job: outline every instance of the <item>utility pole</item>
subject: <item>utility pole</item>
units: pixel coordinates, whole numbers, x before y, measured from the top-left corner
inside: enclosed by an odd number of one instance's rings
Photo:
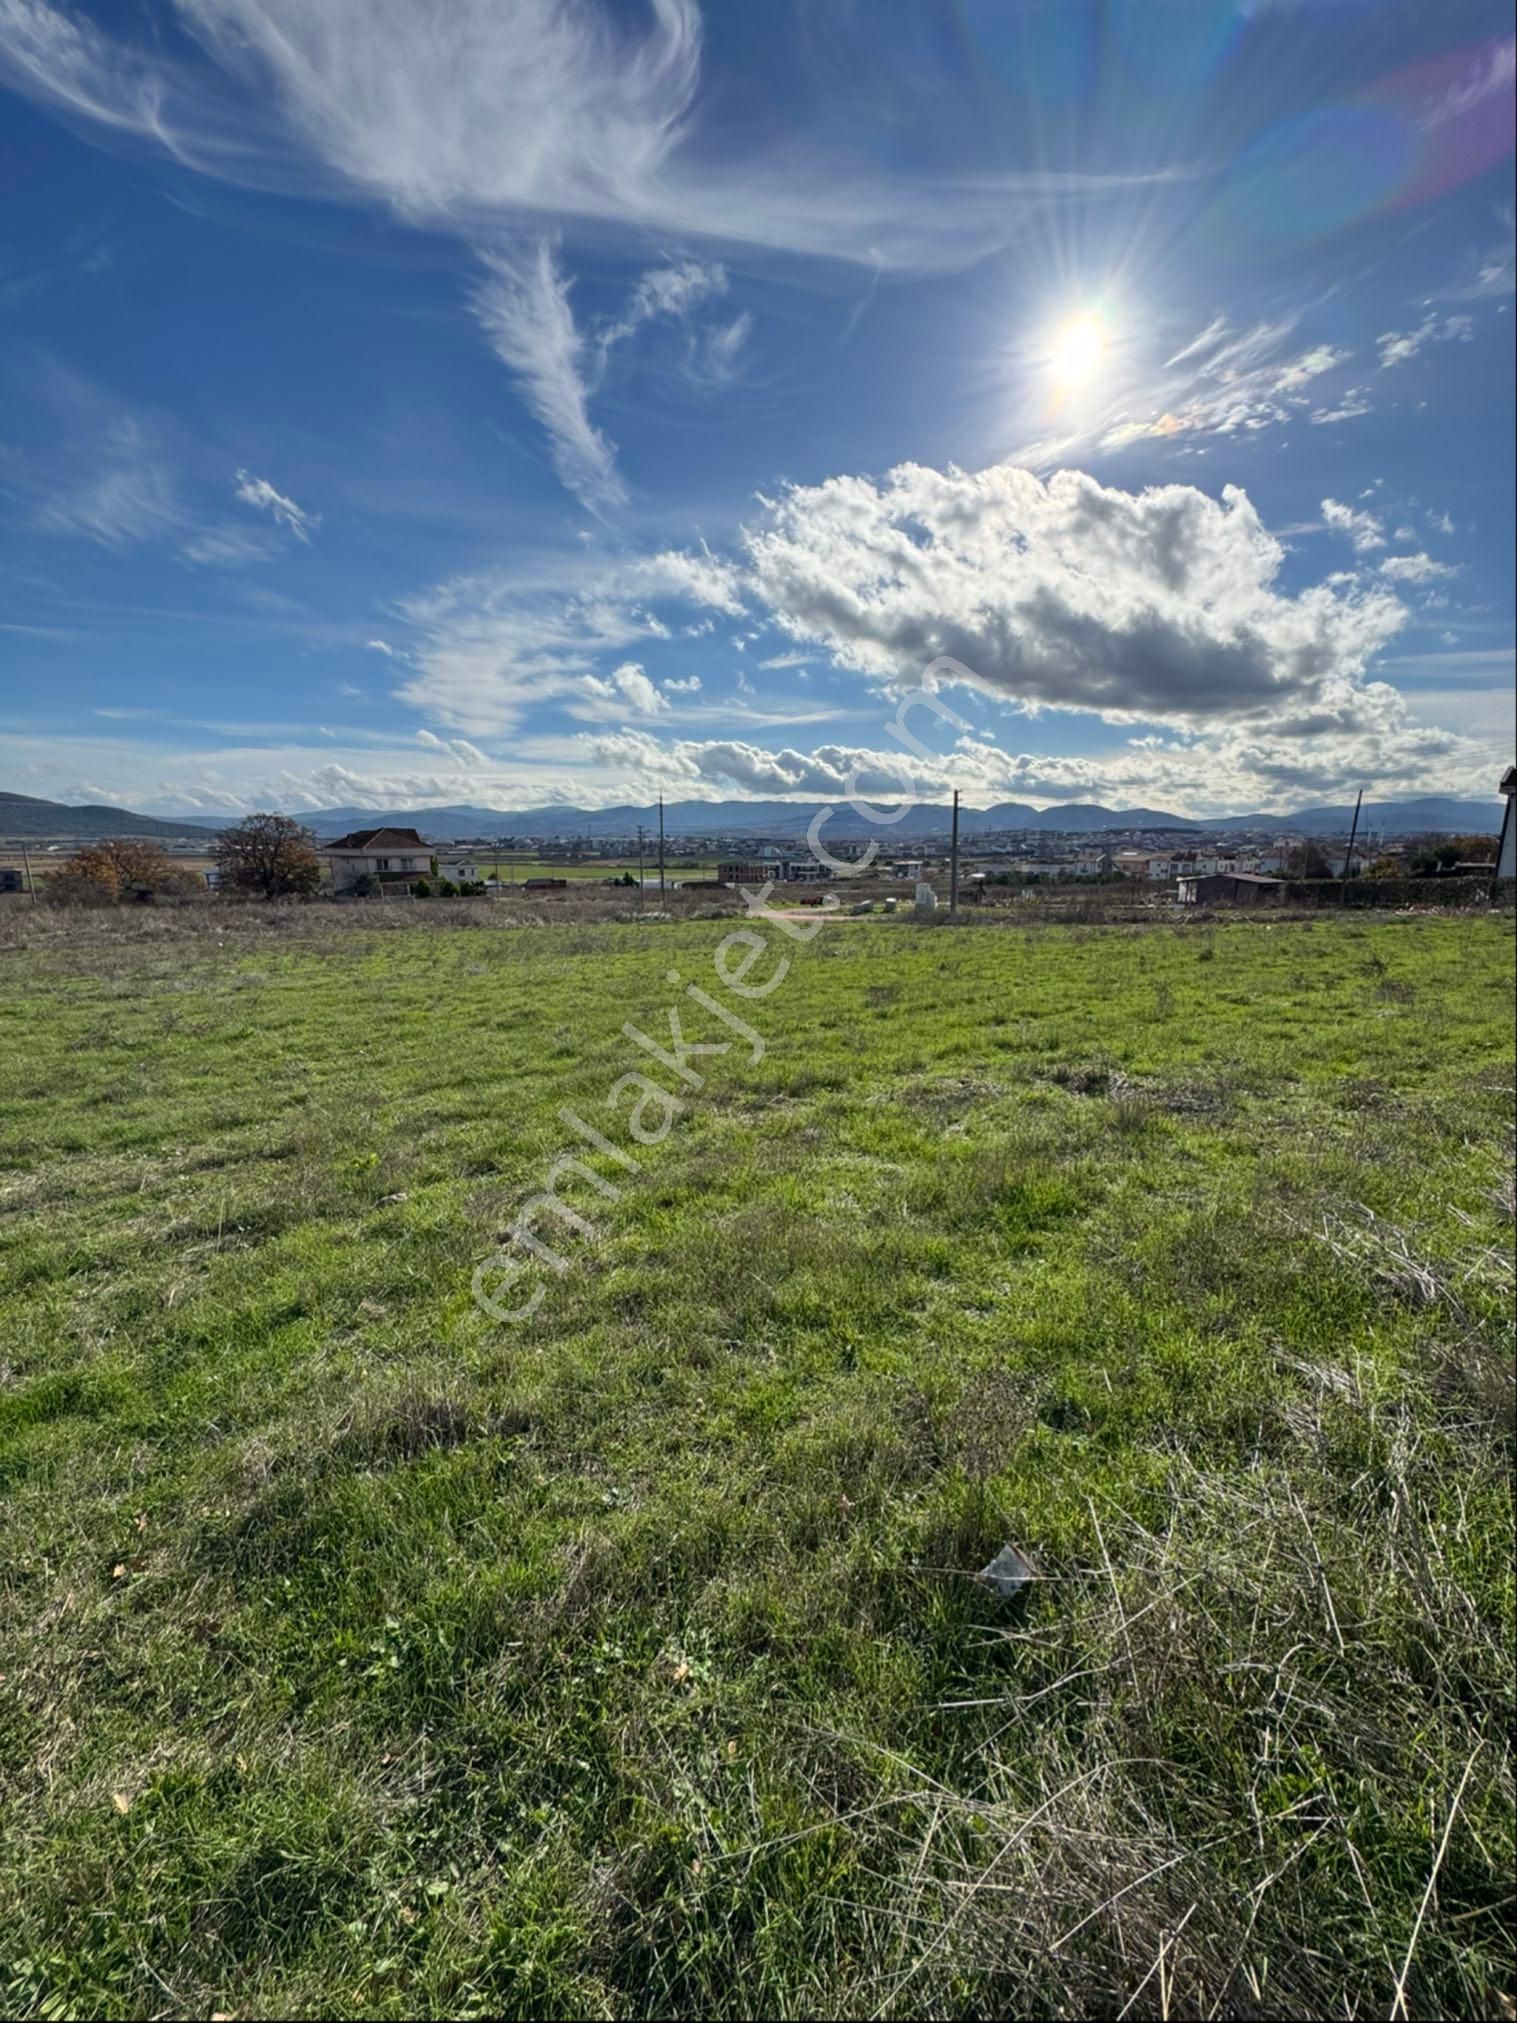
[[[663,796],[660,792],[659,799],[659,888],[662,902],[666,887],[665,872],[665,833]]]
[[[27,888],[30,898],[30,903],[34,908],[37,903],[37,897],[35,883],[30,867],[29,856],[24,839],[21,844]]]
[[[644,901],[644,827],[639,823],[637,831],[638,859],[638,910],[641,914]]]
[[[1353,856],[1362,805],[1363,789],[1361,785],[1357,797],[1343,874],[1343,904],[1347,903],[1346,897],[1348,881],[1352,873]]]
[[[953,793],[951,843],[950,889],[950,914],[956,913],[958,902],[959,842],[959,815],[960,793],[956,788]]]

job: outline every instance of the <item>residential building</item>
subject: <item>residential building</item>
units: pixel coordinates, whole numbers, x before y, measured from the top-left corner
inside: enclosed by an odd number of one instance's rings
[[[1011,868],[1012,876],[1025,881],[1071,879],[1091,875],[1092,867],[1076,859],[1038,858],[1015,862]]]
[[[798,858],[732,861],[718,865],[717,882],[726,885],[764,884],[770,882],[815,882],[829,879],[834,875],[828,866],[808,855]]]
[[[1173,856],[1168,852],[1148,852],[1136,850],[1122,850],[1112,856],[1112,868],[1128,877],[1153,882],[1167,882],[1172,876]]]
[[[371,877],[383,884],[401,884],[431,875],[432,849],[414,828],[375,828],[356,831],[321,846],[321,854],[326,858],[334,892],[351,892],[362,879]]]

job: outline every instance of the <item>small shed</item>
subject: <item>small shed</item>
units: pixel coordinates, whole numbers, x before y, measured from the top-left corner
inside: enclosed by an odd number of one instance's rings
[[[1278,903],[1283,895],[1284,880],[1242,871],[1184,877],[1179,880],[1179,900],[1185,904],[1219,904],[1252,905]]]

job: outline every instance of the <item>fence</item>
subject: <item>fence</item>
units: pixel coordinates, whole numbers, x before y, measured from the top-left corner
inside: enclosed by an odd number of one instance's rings
[[[1382,878],[1359,877],[1349,880],[1287,880],[1281,896],[1285,905],[1326,908],[1363,907],[1386,909],[1419,906],[1462,909],[1487,905],[1491,894],[1493,873],[1471,876]]]

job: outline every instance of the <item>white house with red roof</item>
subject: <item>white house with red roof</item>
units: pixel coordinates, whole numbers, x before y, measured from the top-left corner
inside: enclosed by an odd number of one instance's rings
[[[434,851],[414,828],[383,827],[356,831],[320,846],[329,868],[333,890],[338,893],[352,891],[363,878],[372,877],[381,883],[401,885],[430,876]]]

